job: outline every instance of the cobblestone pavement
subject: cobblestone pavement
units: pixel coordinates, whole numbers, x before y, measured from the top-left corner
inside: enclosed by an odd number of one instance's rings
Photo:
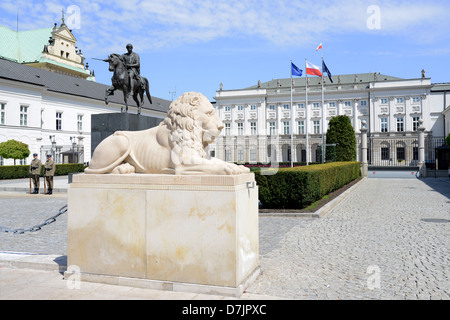
[[[42,223],[49,218],[57,214],[60,208],[67,204],[67,199],[66,195],[29,195],[22,193],[16,193],[0,192],[0,226],[15,229],[21,228],[26,229]],[[0,232],[0,251],[33,253],[42,254],[57,254],[66,255],[67,249],[67,213],[59,216],[54,223],[44,226],[41,230],[34,232],[29,232],[22,234],[16,234]]]
[[[450,233],[450,182],[440,179],[411,180],[407,179],[366,179],[342,201],[322,218],[309,221],[307,225],[291,220],[292,228],[285,233],[273,249],[262,250],[260,259],[263,274],[248,288],[247,292],[277,296],[293,299],[450,299],[449,265]],[[260,217],[263,240],[265,229],[272,223]]]
[[[289,299],[450,299],[449,265],[450,233],[450,181],[443,179],[366,179],[361,183],[330,211],[321,218],[283,217],[260,217],[260,260],[262,275],[247,289],[247,293],[283,297]],[[28,195],[0,192],[0,226],[15,228],[26,228],[40,223],[52,216],[67,202],[65,195],[56,196]],[[34,233],[18,234],[0,233],[0,251],[66,255],[66,244],[67,214],[63,214],[53,223]]]

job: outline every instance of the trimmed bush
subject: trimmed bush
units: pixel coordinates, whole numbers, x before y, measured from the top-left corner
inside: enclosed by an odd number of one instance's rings
[[[0,179],[14,179],[25,178],[29,177],[29,171],[30,165],[17,165],[15,166],[0,166]],[[68,175],[69,173],[82,172],[84,171],[85,165],[83,164],[56,164],[55,176]],[[44,167],[42,164],[41,171],[41,176],[43,176]]]
[[[255,172],[255,176],[259,190],[259,198],[264,208],[271,209],[302,209],[319,200],[326,195],[340,188],[361,176],[360,166],[360,162],[337,162],[331,163],[299,167],[279,169],[277,173],[273,175],[263,175],[259,172]]]
[[[336,147],[334,153],[328,147],[327,149],[331,154],[327,156],[327,159],[332,159],[328,157],[335,156],[336,161],[356,161],[356,139],[354,129],[349,118],[344,115],[339,115],[341,116],[336,116],[330,119],[329,126],[328,130],[326,134],[326,144],[336,144]]]

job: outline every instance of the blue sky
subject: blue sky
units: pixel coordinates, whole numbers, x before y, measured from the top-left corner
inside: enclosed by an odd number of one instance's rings
[[[86,60],[94,71],[98,82],[110,84],[111,75],[105,63],[95,61],[90,58],[106,58],[109,53],[124,53],[126,44],[130,42],[141,58],[141,74],[149,79],[152,96],[171,100],[173,91],[178,96],[187,91],[201,92],[212,100],[222,81],[224,89],[240,89],[277,78],[290,78],[290,59],[303,70],[305,58],[319,66],[322,54],[332,75],[373,72],[378,72],[402,78],[420,78],[422,68],[433,83],[450,82],[450,34],[450,1],[417,1],[351,0],[329,1],[305,0],[301,1],[283,0],[126,0],[90,0],[66,1],[0,0],[0,25],[15,29],[19,13],[19,30],[26,30],[50,27],[56,22],[60,22],[62,9],[66,10],[66,23],[71,27]],[[322,41],[324,48],[316,53],[316,48]]]

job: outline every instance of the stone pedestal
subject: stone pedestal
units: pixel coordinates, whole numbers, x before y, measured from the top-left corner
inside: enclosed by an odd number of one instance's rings
[[[106,174],[102,175],[82,174],[74,176],[68,192],[68,266],[77,266],[82,280],[178,291],[190,291],[238,296],[243,292],[245,282],[255,277],[259,271],[258,226],[258,191],[253,173],[233,176],[184,176],[141,174],[119,175]]]

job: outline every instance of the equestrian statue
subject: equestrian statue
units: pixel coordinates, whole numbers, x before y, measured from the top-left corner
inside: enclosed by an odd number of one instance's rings
[[[105,103],[108,104],[108,97],[114,94],[115,89],[123,92],[125,107],[125,112],[128,112],[128,103],[127,101],[131,92],[138,109],[138,114],[140,114],[142,106],[144,103],[144,91],[146,94],[151,105],[152,104],[152,100],[149,89],[149,83],[148,79],[140,75],[140,59],[138,54],[134,52],[132,44],[126,44],[127,53],[121,55],[113,53],[109,55],[108,59],[102,60],[109,63],[109,71],[113,72],[112,80],[112,86],[105,90]],[[122,107],[120,112],[124,112],[124,108]]]

